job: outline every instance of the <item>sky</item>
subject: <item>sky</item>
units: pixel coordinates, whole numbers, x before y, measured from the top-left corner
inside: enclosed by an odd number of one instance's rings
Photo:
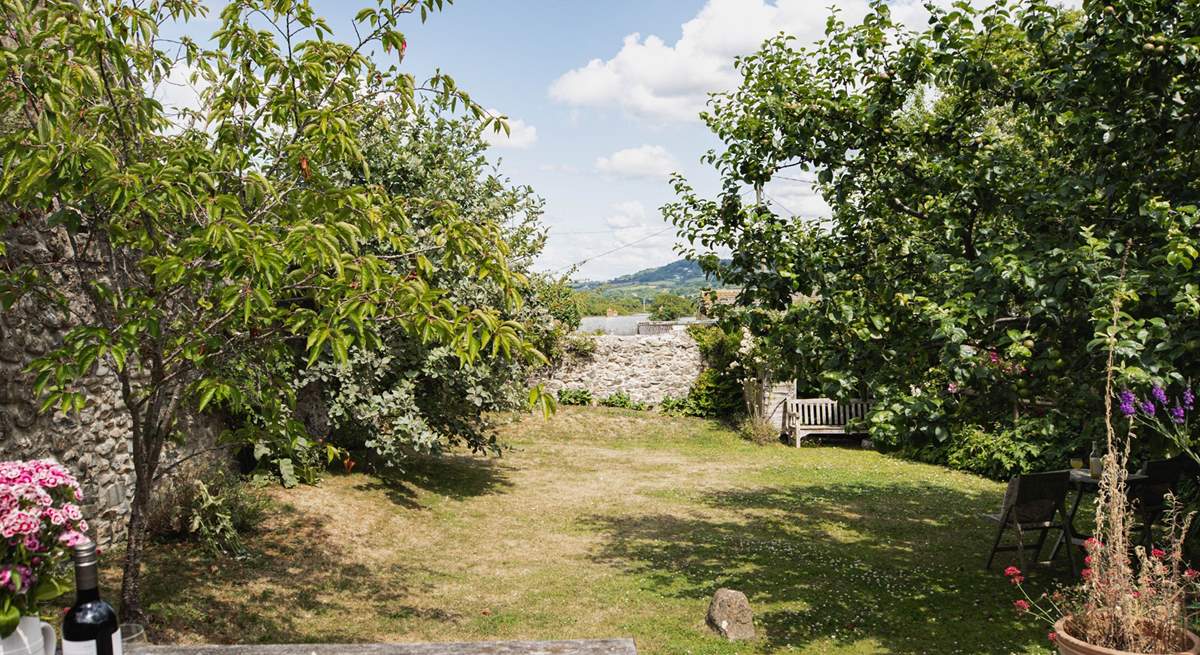
[[[705,152],[720,145],[698,118],[709,93],[735,89],[734,57],[753,52],[764,39],[783,31],[806,43],[820,38],[831,6],[838,6],[844,19],[852,22],[866,13],[866,0],[477,0],[457,0],[422,24],[416,16],[403,28],[409,45],[401,68],[423,79],[438,69],[452,76],[479,104],[508,117],[512,135],[488,137],[501,170],[515,183],[531,185],[546,201],[547,247],[535,267],[544,272],[565,273],[575,266],[574,279],[603,280],[677,260],[675,228],[663,220],[659,208],[674,198],[668,175],[679,171],[703,194],[714,195],[719,180],[713,170],[699,161]],[[781,180],[766,189],[777,211],[803,218],[826,216],[828,208],[807,183]],[[311,0],[318,13],[326,17],[339,40],[351,41],[351,17],[371,0]],[[928,19],[921,0],[891,0],[893,15],[917,27]],[[188,24],[183,30],[201,40],[215,29],[220,0],[210,0],[209,19]]]

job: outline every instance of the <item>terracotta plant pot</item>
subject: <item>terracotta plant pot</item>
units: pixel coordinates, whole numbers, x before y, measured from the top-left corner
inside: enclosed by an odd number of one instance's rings
[[[1065,626],[1069,617],[1064,617],[1054,624],[1054,629],[1056,636],[1055,640],[1060,655],[1200,655],[1200,637],[1189,631],[1185,632],[1188,643],[1188,648],[1172,653],[1155,654],[1135,653],[1094,646],[1073,637],[1066,631]]]

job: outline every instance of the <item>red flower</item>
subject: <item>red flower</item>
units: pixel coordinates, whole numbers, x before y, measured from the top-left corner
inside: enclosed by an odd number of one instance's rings
[[[1102,547],[1104,545],[1093,537],[1089,537],[1084,543],[1085,548],[1089,550],[1095,550]]]
[[[1184,573],[1184,577],[1190,580],[1194,578],[1198,575],[1200,575],[1200,571],[1191,568],[1187,568]]]
[[[1028,612],[1030,609],[1030,605],[1025,599],[1019,599],[1013,602],[1016,609],[1022,612]]]
[[[1084,564],[1090,566],[1092,563],[1092,559],[1091,555],[1086,555],[1083,559]]]
[[[1056,641],[1056,637],[1057,637],[1056,633],[1052,631],[1052,632],[1048,633],[1048,639],[1052,642]]]
[[[1014,566],[1009,566],[1004,570],[1004,575],[1008,577],[1021,576],[1021,570]]]
[[[1090,578],[1092,574],[1092,569],[1088,568],[1081,569],[1081,577],[1086,580]]]
[[[1158,559],[1162,559],[1167,554],[1163,550],[1158,548],[1154,548],[1151,552],[1152,557]]]

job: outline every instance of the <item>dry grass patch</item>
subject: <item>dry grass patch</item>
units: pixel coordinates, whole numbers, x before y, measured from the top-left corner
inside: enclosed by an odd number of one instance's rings
[[[981,565],[991,531],[977,515],[1000,502],[999,484],[855,449],[755,446],[717,423],[625,410],[564,408],[553,419],[521,418],[504,422],[502,440],[511,447],[500,460],[463,456],[413,463],[402,475],[331,475],[321,486],[272,491],[276,508],[262,530],[249,538],[254,557],[241,562],[215,561],[191,546],[158,545],[149,553],[148,580],[155,635],[161,640],[193,642],[444,641],[634,636],[642,653],[982,653],[1043,652],[1044,632],[1019,620],[1010,610],[1010,590],[1001,575],[984,573]],[[728,644],[712,636],[702,624],[707,600],[720,585],[745,590],[757,614],[761,638],[750,644]]]

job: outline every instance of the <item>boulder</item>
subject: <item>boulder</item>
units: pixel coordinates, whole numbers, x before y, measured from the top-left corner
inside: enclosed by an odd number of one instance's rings
[[[707,614],[707,623],[714,630],[730,641],[749,640],[755,637],[752,612],[746,595],[739,591],[722,588],[716,591],[709,606]]]

